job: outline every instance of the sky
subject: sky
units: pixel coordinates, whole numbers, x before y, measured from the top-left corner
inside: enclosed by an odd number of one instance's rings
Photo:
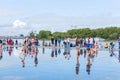
[[[36,33],[37,33],[41,30],[49,30],[53,32],[58,31],[62,32],[66,31],[70,29],[79,28],[91,28],[91,29],[108,27],[113,26],[115,26],[120,27],[120,0],[1,0],[0,3],[0,35],[17,35],[22,34],[27,35],[32,31]]]

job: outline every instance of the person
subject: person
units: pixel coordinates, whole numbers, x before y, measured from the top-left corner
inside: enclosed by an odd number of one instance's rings
[[[96,58],[98,54],[98,50],[99,46],[97,42],[96,43],[95,48]]]
[[[86,39],[83,40],[84,44],[84,47],[86,47]]]
[[[93,45],[95,45],[95,39],[93,37]]]
[[[51,40],[52,48],[54,47],[54,38],[52,36]]]
[[[31,54],[32,46],[32,44],[29,38],[28,40],[27,43],[28,41],[27,45],[27,49],[28,51],[27,50],[28,54]]]
[[[108,48],[108,43],[107,43],[103,46],[106,48]]]
[[[45,45],[45,39],[43,39],[42,42],[42,47],[46,46]]]
[[[79,41],[80,45],[80,48],[84,47],[83,46],[83,39],[81,38],[79,39],[80,43]]]
[[[21,53],[26,54],[27,47],[26,40],[25,40],[22,46],[23,46],[20,54],[23,54]]]
[[[55,39],[55,47],[57,47],[57,39]]]
[[[78,38],[77,37],[75,42],[76,44],[76,57],[78,58],[80,54],[79,50],[80,52],[80,39]]]
[[[59,47],[60,47],[61,41],[60,37],[58,40]]]
[[[18,40],[16,38],[15,45],[18,45]]]
[[[9,48],[12,44],[12,40],[11,37],[8,41],[8,46]]]
[[[38,46],[39,42],[37,38],[38,37],[35,37],[34,42],[35,48],[35,52],[38,52]]]
[[[2,42],[0,40],[0,60],[1,60],[3,56],[2,53]]]
[[[109,50],[111,58],[114,54],[114,49],[113,51],[114,45],[112,41],[110,44]]]
[[[2,50],[2,40],[0,40],[0,50]]]
[[[2,44],[2,40],[0,38],[0,44]]]

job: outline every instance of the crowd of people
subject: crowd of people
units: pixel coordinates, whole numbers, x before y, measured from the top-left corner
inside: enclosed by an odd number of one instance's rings
[[[59,39],[61,38],[56,39],[53,37],[52,37],[50,42],[49,43],[50,49],[52,49],[51,54],[52,59],[53,57],[57,57],[58,53],[60,54],[61,52],[61,48],[63,48],[64,52],[63,50],[63,54],[65,58],[65,59],[69,60],[71,57],[71,50],[74,49],[70,47],[74,47],[76,50],[76,69],[75,67],[76,71],[76,74],[79,74],[80,60],[79,61],[80,57],[80,56],[84,55],[84,59],[85,57],[87,62],[86,67],[86,71],[89,75],[90,74],[90,70],[92,63],[93,59],[98,56],[98,50],[99,46],[97,42],[96,42],[94,38],[89,38],[85,39],[81,38],[69,38],[69,37],[64,39],[64,40]],[[22,47],[19,54],[19,57],[21,61],[22,65],[22,67],[25,67],[25,61],[27,55],[28,57],[28,55],[32,57],[34,57],[34,62],[36,67],[38,63],[38,58],[37,58],[39,51],[38,47],[40,46],[39,39],[38,41],[37,37],[33,37],[35,38],[30,39],[32,38],[26,38],[23,40]],[[7,40],[7,49],[10,56],[13,48],[13,46],[15,46],[17,50],[17,45],[19,45],[18,40],[13,41],[11,38]],[[0,59],[2,59],[2,48],[3,50],[2,46],[3,44],[1,39],[0,41]],[[43,53],[46,53],[44,52],[45,50],[45,39],[42,40]],[[111,51],[114,47],[113,43],[110,43],[111,49]],[[120,48],[120,37],[118,41],[119,43],[119,50]],[[108,48],[108,44],[105,44],[105,48]],[[119,51],[119,62],[120,60],[120,49]]]

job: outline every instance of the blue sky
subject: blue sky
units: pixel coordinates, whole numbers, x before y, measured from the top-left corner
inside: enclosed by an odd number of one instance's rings
[[[77,26],[76,28],[81,28],[85,27],[94,28],[104,27],[113,26],[120,26],[120,1],[118,0],[1,0],[0,3],[0,35],[17,35],[22,33],[26,35],[32,30],[37,32],[44,29],[44,30],[59,31],[64,31],[75,28],[75,26]]]

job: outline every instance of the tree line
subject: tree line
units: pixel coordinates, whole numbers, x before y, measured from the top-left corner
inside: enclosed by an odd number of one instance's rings
[[[85,28],[73,29],[69,30],[66,32],[56,32],[52,33],[51,31],[45,30],[40,30],[38,34],[34,35],[36,34],[32,31],[29,35],[30,39],[31,38],[35,36],[37,36],[38,39],[49,39],[47,40],[51,39],[51,37],[64,39],[65,38],[67,37],[74,38],[78,37],[83,38],[94,37],[98,37],[103,38],[107,40],[117,40],[120,35],[120,27],[107,27],[105,28],[99,28],[95,29]]]

